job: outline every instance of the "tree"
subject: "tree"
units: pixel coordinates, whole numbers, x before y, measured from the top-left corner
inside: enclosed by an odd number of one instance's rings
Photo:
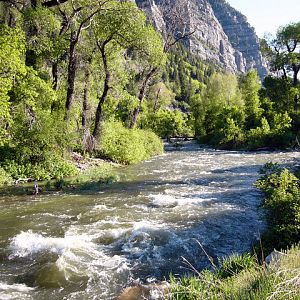
[[[189,21],[188,23],[183,16],[187,8],[188,4],[187,0],[177,1],[170,11],[164,11],[163,14],[168,21],[166,27],[157,28],[164,40],[163,48],[152,48],[152,53],[156,59],[151,63],[151,59],[149,65],[144,70],[142,78],[143,78],[138,95],[140,103],[138,107],[134,109],[131,120],[130,124],[130,128],[134,128],[136,124],[146,93],[151,82],[160,69],[166,63],[164,54],[168,54],[174,45],[175,45],[180,41],[193,34],[196,30],[191,30]],[[150,36],[150,37],[155,35],[154,31]],[[152,39],[151,43],[155,42]],[[149,58],[151,57],[149,54]]]
[[[8,139],[7,130],[12,121],[12,118],[10,110],[11,103],[9,93],[13,87],[15,79],[17,75],[24,75],[26,72],[25,64],[22,58],[25,52],[25,38],[24,34],[20,29],[16,29],[10,28],[5,25],[0,25],[0,147]]]
[[[232,113],[239,110],[243,112],[244,110],[244,104],[236,76],[231,74],[226,74],[214,73],[208,81],[207,86],[203,87],[200,95],[193,97],[193,101],[192,106],[195,117],[195,129],[197,134],[214,143],[219,143],[223,138],[222,126],[227,124],[227,119],[230,118],[234,120],[238,126],[243,126],[243,117],[242,119],[238,113]]]
[[[260,106],[259,92],[260,88],[259,78],[256,70],[250,70],[246,75],[241,78],[241,84],[240,82],[241,90],[242,94],[245,105],[246,123],[246,128],[248,129],[256,127],[259,123],[261,118],[262,110]]]
[[[138,93],[139,105],[133,110],[130,123],[130,128],[134,128],[136,124],[139,115],[142,108],[142,105],[150,84],[153,79],[160,69],[160,67],[164,65],[166,61],[166,57],[164,51],[164,47],[161,39],[159,35],[150,25],[144,33],[143,32],[141,49],[144,49],[138,53],[138,63],[142,66],[140,76],[140,87]]]
[[[72,2],[70,6],[72,8],[71,12],[68,17],[67,14],[61,10],[60,11],[64,18],[64,22],[67,23],[67,28],[70,28],[69,48],[69,52],[68,54],[69,58],[68,65],[67,87],[66,108],[67,112],[71,110],[75,89],[75,81],[78,61],[77,54],[77,46],[80,40],[83,31],[90,27],[92,19],[98,14],[102,11],[106,10],[110,0],[102,0],[98,1],[89,1],[85,2],[79,1],[76,3]]]
[[[159,37],[152,27],[153,26],[146,25],[146,17],[133,3],[125,2],[111,1],[109,10],[103,14],[99,14],[93,25],[93,30],[96,42],[102,61],[105,77],[102,92],[100,96],[95,118],[95,125],[92,135],[95,140],[99,139],[100,131],[100,127],[103,117],[103,105],[108,95],[110,88],[111,72],[110,59],[112,52],[130,48],[134,50],[143,57],[147,58],[153,63],[150,65],[158,65],[156,61],[160,61],[157,54],[158,53],[157,46],[159,46],[160,41]],[[141,98],[144,98],[144,91],[141,91]]]
[[[298,91],[294,96],[294,109],[297,113],[298,108],[299,92],[299,84],[298,76],[300,69],[300,55],[299,51],[300,47],[300,22],[298,23],[293,23],[286,26],[282,27],[278,30],[275,38],[269,40],[268,44],[273,51],[271,56],[269,52],[269,58],[272,70],[279,73],[286,82],[291,80],[293,88],[297,89]]]

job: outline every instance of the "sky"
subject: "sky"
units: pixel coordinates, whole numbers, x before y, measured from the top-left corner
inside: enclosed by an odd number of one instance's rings
[[[247,17],[249,23],[255,28],[256,32],[259,37],[263,37],[265,33],[270,33],[275,34],[279,26],[285,25],[292,22],[300,22],[300,0],[226,0],[230,5],[238,10],[242,13]]]

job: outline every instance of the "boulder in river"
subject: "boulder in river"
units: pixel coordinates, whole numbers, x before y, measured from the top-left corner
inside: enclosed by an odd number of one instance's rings
[[[151,300],[163,300],[169,292],[170,288],[170,284],[167,282],[161,282],[161,283],[145,285],[141,285],[141,284],[134,286],[126,288],[123,291],[117,298],[116,300],[146,300],[144,299]]]

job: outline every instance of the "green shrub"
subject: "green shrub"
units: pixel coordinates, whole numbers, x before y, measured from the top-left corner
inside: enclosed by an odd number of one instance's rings
[[[266,208],[268,221],[269,221],[270,228],[264,237],[267,239],[266,244],[281,248],[285,248],[300,241],[300,190],[299,179],[287,169],[281,169],[278,165],[269,163],[262,170],[263,176],[256,182],[256,186],[263,192],[265,197],[262,205]]]
[[[58,157],[53,157],[41,163],[37,164],[33,164],[29,162],[27,163],[20,164],[15,161],[11,161],[7,160],[2,164],[3,169],[14,179],[25,178],[31,178],[36,180],[40,180],[59,179],[64,177],[73,176],[77,174],[77,168],[72,164]]]
[[[270,126],[266,118],[262,118],[261,122],[261,126],[254,129],[250,129],[247,133],[246,136],[246,143],[248,148],[253,149],[254,149],[266,146],[266,145],[270,145],[268,142],[271,132]]]
[[[143,121],[142,120],[143,127],[147,128],[153,131],[162,138],[167,138],[177,136],[194,136],[194,131],[190,125],[189,120],[187,115],[181,111],[177,109],[173,110],[165,109],[161,109],[156,112],[147,115]]]
[[[240,255],[234,254],[224,259],[220,260],[219,259],[220,267],[217,271],[218,276],[222,278],[226,278],[237,274],[244,270],[249,270],[257,266],[256,258],[248,253]]]
[[[167,299],[176,300],[253,300],[276,299],[284,300],[287,299],[300,299],[299,279],[300,257],[300,251],[299,247],[293,247],[273,266],[272,263],[270,268],[266,269],[264,265],[260,266],[256,264],[251,268],[253,261],[249,254],[247,259],[243,259],[246,264],[244,270],[226,278],[223,278],[217,275],[218,271],[212,272],[206,270],[198,273],[191,277],[184,277],[180,279],[175,279],[172,275],[170,279],[171,285],[171,292]]]
[[[100,149],[100,154],[106,158],[110,159],[116,162],[126,164],[133,164],[149,158],[154,155],[162,154],[163,150],[163,146],[161,141],[153,132],[137,129],[128,129],[123,126],[121,122],[112,121],[103,124],[103,135],[101,140]]]
[[[162,154],[163,150],[163,145],[161,141],[156,134],[148,130],[144,130],[146,131],[143,131],[144,137],[144,145],[146,152],[146,154],[147,158],[152,156]]]
[[[4,169],[0,167],[0,186],[6,184],[8,184],[12,182],[12,178],[11,177]]]

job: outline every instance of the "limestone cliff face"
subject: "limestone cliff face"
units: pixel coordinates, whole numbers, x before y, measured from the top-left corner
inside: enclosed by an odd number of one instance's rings
[[[266,67],[266,63],[263,59],[259,47],[259,41],[254,29],[248,22],[246,17],[242,14],[233,8],[223,0],[208,0],[212,7],[215,15],[222,26],[224,31],[228,37],[233,47],[242,53],[246,61],[246,69],[256,68],[261,76],[265,76],[267,72]]]
[[[193,34],[182,41],[191,52],[198,55],[205,60],[219,65],[230,72],[244,72],[255,66],[262,77],[266,72],[259,50],[258,39],[253,28],[247,22],[246,18],[227,4],[224,0],[188,0],[184,1],[180,0],[136,0],[137,5],[144,10],[148,17],[159,31],[164,32],[171,26],[174,26],[170,12],[176,6],[180,6],[181,19],[185,21],[175,25],[177,32],[195,32]]]

